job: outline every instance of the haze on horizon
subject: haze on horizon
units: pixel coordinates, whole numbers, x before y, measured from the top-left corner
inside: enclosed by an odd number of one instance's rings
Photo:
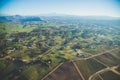
[[[87,16],[105,16],[120,17],[120,0],[0,0],[0,15],[17,15],[15,14],[22,15],[34,15],[47,14],[51,13],[62,14],[74,15]]]

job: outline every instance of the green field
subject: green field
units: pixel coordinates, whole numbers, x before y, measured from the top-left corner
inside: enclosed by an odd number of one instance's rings
[[[89,77],[96,72],[100,70],[105,68],[105,66],[100,63],[99,63],[93,59],[89,59],[87,60],[82,60],[76,61],[76,65],[77,64],[79,69],[83,75],[86,80],[88,80]]]
[[[120,78],[120,76],[116,74],[111,71],[107,71],[107,72],[100,74],[103,79],[104,80],[119,80]]]
[[[115,66],[120,64],[120,57],[118,56],[113,56],[115,55],[119,55],[119,52],[118,54],[114,53],[110,54],[109,52],[108,54],[104,54],[96,57],[95,58],[100,61],[109,66]],[[113,54],[113,55],[112,56],[112,54]]]

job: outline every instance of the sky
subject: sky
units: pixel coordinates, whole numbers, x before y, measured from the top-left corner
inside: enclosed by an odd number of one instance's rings
[[[120,17],[120,0],[0,0],[0,15],[33,15],[48,14],[52,13],[61,14],[76,15],[85,16],[105,16]]]

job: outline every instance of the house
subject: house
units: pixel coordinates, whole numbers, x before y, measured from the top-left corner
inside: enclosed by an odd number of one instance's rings
[[[85,55],[83,54],[77,54],[77,57],[84,58],[85,58]]]
[[[15,48],[12,49],[7,51],[7,54],[10,54],[16,50]]]

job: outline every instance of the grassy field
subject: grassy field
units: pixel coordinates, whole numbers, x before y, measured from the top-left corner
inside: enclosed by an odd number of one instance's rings
[[[120,76],[116,74],[111,71],[107,71],[107,72],[100,74],[103,79],[104,80],[120,80]]]
[[[114,50],[111,52],[113,56],[114,56],[118,59],[120,59],[120,49],[119,48],[116,50]]]
[[[103,45],[98,45],[97,47],[93,48],[86,48],[82,49],[83,51],[89,53],[93,55],[99,54],[105,52],[106,50],[110,50],[115,48],[114,47]]]
[[[98,74],[97,76],[93,77],[92,76],[92,80],[102,80]]]
[[[116,70],[120,73],[120,65],[119,65]]]
[[[55,23],[47,23],[43,25],[45,26],[43,27],[48,27],[46,28],[50,27],[54,27],[59,26]]]
[[[16,68],[15,64],[10,61],[0,61],[0,79],[6,80],[10,80],[10,78],[15,74],[12,72],[15,72],[15,66]],[[16,72],[16,74],[17,74],[17,73]]]
[[[24,27],[23,28],[24,25],[20,23],[13,23],[9,22],[7,23],[0,23],[0,32],[29,32],[36,28],[37,27],[32,26],[32,27],[29,25],[28,25]]]
[[[95,57],[95,58],[100,61],[109,66],[114,66],[120,64],[120,58],[114,56],[115,54],[114,55],[107,53],[109,54],[105,54]]]

